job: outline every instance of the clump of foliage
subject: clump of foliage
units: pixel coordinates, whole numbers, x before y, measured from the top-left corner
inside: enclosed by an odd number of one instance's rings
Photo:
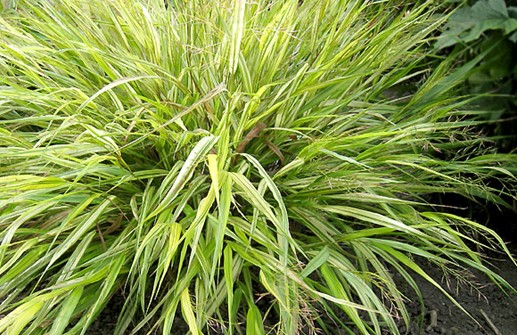
[[[472,42],[481,39],[482,35],[494,31],[499,31],[512,42],[517,42],[517,6],[507,6],[504,0],[476,0],[473,4],[464,6],[458,9],[449,17],[445,27],[445,30],[436,43],[436,47],[440,49],[458,44],[463,44]]]
[[[0,16],[0,305],[0,332],[6,334],[84,334],[115,293],[127,297],[115,333],[136,332],[152,321],[151,328],[170,335],[176,317],[181,315],[194,335],[216,326],[225,334],[295,333],[316,331],[332,333],[330,320],[342,329],[363,334],[398,331],[398,319],[409,322],[406,300],[394,283],[391,273],[397,272],[420,294],[411,276],[418,275],[440,287],[416,261],[424,257],[453,276],[461,276],[468,265],[490,275],[501,287],[508,284],[485,265],[475,248],[500,248],[509,254],[502,240],[492,230],[427,202],[434,193],[452,193],[509,207],[502,196],[515,197],[516,156],[498,153],[471,127],[484,121],[485,113],[466,109],[469,98],[455,98],[456,88],[474,63],[453,71],[454,57],[447,57],[431,72],[427,53],[433,35],[444,20],[433,14],[434,1],[395,5],[388,1],[243,1],[73,0],[21,1]],[[407,83],[413,88],[404,96],[393,96],[390,91]],[[497,178],[504,187],[495,189],[484,183]]]
[[[517,57],[517,6],[510,1],[498,0],[476,0],[457,9],[448,19],[443,32],[435,43],[436,49],[441,50],[454,47],[467,50],[465,57],[469,59],[476,57],[482,57],[479,63],[470,73],[467,80],[467,92],[478,94],[481,98],[476,101],[477,107],[492,111],[488,116],[491,121],[497,121],[495,128],[495,135],[515,135],[513,131],[517,125],[517,98],[517,65],[515,61]],[[514,149],[516,139],[510,140],[506,138],[499,141],[499,145],[508,151]],[[499,122],[504,118],[506,122]]]

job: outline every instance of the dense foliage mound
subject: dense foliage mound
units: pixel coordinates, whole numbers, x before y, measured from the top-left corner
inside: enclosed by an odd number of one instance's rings
[[[450,210],[455,204],[436,205],[436,194],[452,193],[477,201],[506,206],[515,194],[516,155],[497,153],[475,126],[488,119],[483,111],[469,107],[476,97],[456,97],[455,90],[478,60],[453,68],[457,54],[442,58],[428,54],[443,18],[435,14],[435,2],[325,0],[311,1],[179,0],[167,2],[156,0],[20,0],[3,9],[0,18],[0,309],[0,334],[83,334],[115,293],[126,297],[116,333],[150,327],[168,335],[180,315],[195,335],[215,328],[226,334],[295,333],[329,332],[337,328],[363,334],[380,333],[382,328],[398,334],[398,320],[409,322],[404,299],[392,280],[393,272],[399,273],[419,292],[411,276],[418,275],[439,286],[414,260],[424,257],[454,277],[462,277],[466,266],[482,270],[504,287],[506,282],[485,266],[478,251],[487,248],[508,249],[494,232]]]

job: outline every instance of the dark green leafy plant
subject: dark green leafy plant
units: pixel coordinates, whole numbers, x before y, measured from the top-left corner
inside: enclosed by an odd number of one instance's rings
[[[492,230],[427,201],[432,194],[452,193],[509,207],[504,197],[515,198],[516,155],[496,153],[471,127],[484,122],[485,113],[467,109],[469,99],[456,96],[457,87],[479,60],[454,70],[455,56],[447,57],[434,71],[428,70],[428,44],[443,20],[433,15],[434,1],[395,6],[385,1],[213,1],[171,1],[166,8],[163,0],[75,0],[21,1],[0,16],[0,260],[0,334],[84,334],[112,297],[120,293],[127,297],[115,333],[136,332],[151,322],[151,329],[170,335],[176,318],[181,315],[194,335],[216,325],[224,334],[295,334],[317,330],[332,334],[331,322],[351,333],[398,333],[397,319],[410,323],[404,299],[390,275],[395,270],[420,294],[411,276],[418,275],[441,288],[415,260],[423,257],[459,279],[467,266],[488,274],[500,287],[512,288],[483,262],[481,255],[470,247],[499,249],[510,255],[502,240]],[[390,91],[408,82],[413,89],[404,96],[393,96]],[[484,183],[496,179],[504,186],[496,189]],[[315,311],[329,316],[327,321],[317,318]]]
[[[458,44],[469,43],[480,39],[484,33],[496,30],[500,30],[512,42],[517,42],[517,7],[507,6],[504,0],[478,0],[471,6],[465,6],[458,9],[449,17],[444,31],[436,43],[436,48],[441,49]]]
[[[516,116],[517,102],[517,65],[515,61],[517,57],[517,6],[503,0],[479,0],[470,5],[465,5],[456,10],[448,19],[443,32],[436,42],[435,47],[440,50],[454,46],[468,50],[467,58],[472,58],[478,55],[484,55],[482,60],[477,67],[473,69],[468,79],[468,89],[464,92],[477,94],[483,98],[476,100],[476,107],[491,111],[488,118],[495,123],[495,134],[499,136],[508,135],[514,135],[513,129],[517,126]],[[507,150],[513,150],[516,141],[505,139],[499,141],[499,145]],[[500,119],[506,119],[502,123]]]

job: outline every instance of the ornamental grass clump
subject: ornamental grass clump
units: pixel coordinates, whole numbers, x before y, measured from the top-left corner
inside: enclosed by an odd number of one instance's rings
[[[487,119],[481,111],[467,108],[475,97],[455,97],[455,89],[476,61],[455,68],[455,54],[440,59],[427,53],[444,19],[434,14],[434,0],[404,5],[403,1],[254,1],[68,0],[40,1],[18,0],[0,15],[0,315],[0,334],[83,334],[115,295],[126,297],[114,334],[136,333],[143,329],[171,335],[180,316],[193,334],[207,333],[214,327],[223,334],[287,334],[346,331],[364,334],[397,333],[400,322],[409,324],[406,300],[392,279],[398,273],[420,294],[412,276],[420,276],[441,288],[417,262],[422,257],[456,277],[467,267],[479,269],[504,288],[508,284],[485,265],[478,250],[497,247],[510,255],[503,242],[492,230],[457,214],[434,202],[437,194],[455,193],[481,203],[488,201],[504,207],[515,194],[516,156],[497,153],[475,126]]]

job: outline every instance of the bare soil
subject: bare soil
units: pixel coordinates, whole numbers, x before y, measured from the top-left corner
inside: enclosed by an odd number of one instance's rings
[[[472,270],[473,277],[471,279],[476,288],[466,284],[444,278],[443,273],[440,269],[431,267],[427,261],[420,265],[425,268],[433,278],[444,286],[447,290],[470,315],[466,314],[457,307],[435,287],[424,279],[415,277],[423,296],[424,302],[424,311],[423,316],[417,298],[410,290],[406,283],[400,280],[399,286],[412,301],[408,306],[412,314],[413,321],[407,330],[405,326],[400,327],[401,332],[410,335],[510,335],[517,334],[517,293],[505,292],[495,285],[490,279],[476,271]],[[496,272],[508,282],[512,287],[517,288],[517,268],[508,258],[500,256],[490,261],[496,268]],[[509,244],[513,254],[517,254],[517,245]]]

